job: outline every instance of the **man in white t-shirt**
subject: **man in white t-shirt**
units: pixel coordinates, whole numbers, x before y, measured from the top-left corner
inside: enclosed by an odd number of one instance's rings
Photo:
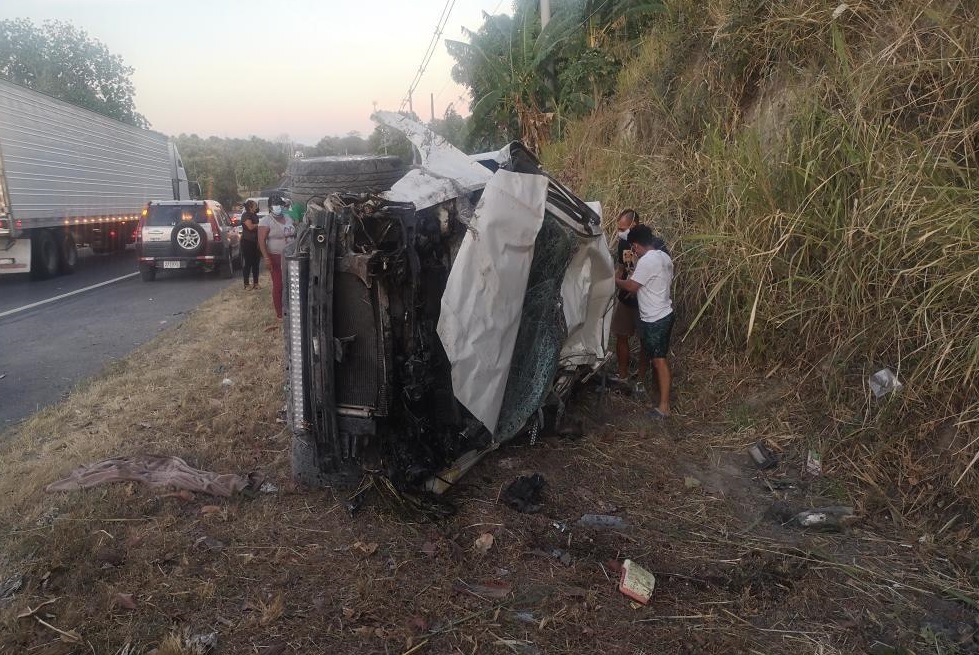
[[[640,339],[645,355],[651,358],[655,370],[659,388],[659,399],[651,414],[652,418],[662,419],[670,416],[670,403],[671,372],[667,359],[674,316],[671,298],[671,290],[673,275],[673,262],[669,255],[662,249],[656,247],[657,241],[649,227],[645,225],[639,225],[629,230],[628,241],[638,260],[631,276],[628,280],[615,279],[617,287],[637,296],[639,305]]]

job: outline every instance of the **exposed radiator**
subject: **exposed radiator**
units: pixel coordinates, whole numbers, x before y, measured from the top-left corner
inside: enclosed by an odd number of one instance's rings
[[[353,273],[337,271],[334,282],[334,337],[342,344],[343,358],[336,363],[335,374],[337,404],[371,409],[382,416],[387,414],[385,364],[381,339],[378,330],[378,308],[374,292],[369,288]]]

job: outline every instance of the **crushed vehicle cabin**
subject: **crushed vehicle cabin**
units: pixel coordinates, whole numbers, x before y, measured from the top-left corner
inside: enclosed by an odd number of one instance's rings
[[[608,331],[607,313],[614,291],[612,259],[600,227],[600,214],[543,171],[532,153],[516,142],[502,149],[488,167],[473,160],[424,127],[396,113],[379,113],[375,119],[408,135],[421,162],[380,193],[347,193],[323,180],[323,196],[309,195],[305,217],[285,258],[288,421],[293,433],[292,459],[294,476],[304,484],[348,486],[370,472],[386,475],[398,488],[443,493],[488,452],[517,435],[561,423],[566,398],[577,383],[604,360]],[[369,179],[370,160],[349,160]],[[296,166],[337,166],[337,162],[305,162]],[[391,158],[379,158],[387,171]]]

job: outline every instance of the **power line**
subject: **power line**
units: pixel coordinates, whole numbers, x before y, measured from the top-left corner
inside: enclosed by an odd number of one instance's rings
[[[446,25],[456,0],[447,0],[445,4],[436,27],[417,72],[401,104],[400,109],[403,110],[409,103],[436,50],[440,38]]]

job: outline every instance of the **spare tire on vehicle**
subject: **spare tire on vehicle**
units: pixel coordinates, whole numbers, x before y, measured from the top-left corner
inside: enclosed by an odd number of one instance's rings
[[[287,168],[288,190],[291,201],[305,204],[313,197],[323,197],[335,192],[365,193],[369,192],[376,193],[386,191],[406,173],[406,167],[398,156],[383,156],[366,155],[362,156],[331,156],[292,160]]]

